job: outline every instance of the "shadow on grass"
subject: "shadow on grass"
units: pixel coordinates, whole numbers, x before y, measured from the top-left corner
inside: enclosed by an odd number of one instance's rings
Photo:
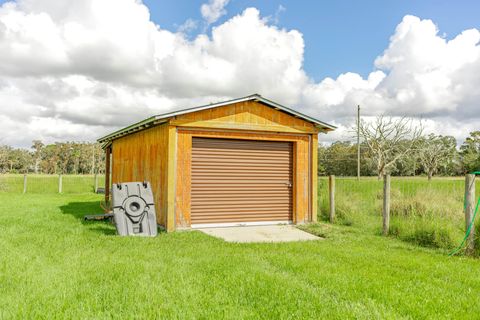
[[[100,206],[100,202],[96,201],[86,201],[84,202],[71,202],[65,205],[59,207],[63,214],[69,214],[78,219],[83,224],[89,227],[90,230],[101,233],[107,235],[116,235],[115,228],[112,228],[110,220],[98,221],[85,221],[84,217],[87,215],[97,214],[101,214],[104,212]]]

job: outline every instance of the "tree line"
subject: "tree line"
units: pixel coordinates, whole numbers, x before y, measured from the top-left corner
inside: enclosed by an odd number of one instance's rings
[[[361,158],[360,167],[362,176],[381,176],[387,173],[399,176],[407,176],[426,175],[429,179],[435,175],[448,176],[459,176],[469,172],[480,171],[480,131],[473,131],[458,149],[454,137],[431,134],[425,136],[421,127],[413,125],[413,120],[406,118],[394,119],[381,116],[370,122],[361,121],[355,131],[360,133],[361,140],[360,147]],[[86,174],[103,173],[105,169],[105,154],[98,143],[78,142],[58,142],[51,144],[45,144],[38,140],[34,140],[30,150],[5,146],[0,146],[0,173],[31,173],[54,174]],[[320,144],[318,150],[318,175],[356,176],[357,172],[357,144],[351,141],[337,141],[329,145]]]
[[[425,135],[422,127],[413,125],[412,119],[404,118],[397,119],[380,116],[373,121],[368,123],[361,121],[354,131],[360,133],[360,167],[362,176],[376,176],[380,177],[386,174],[401,176],[409,176],[424,175],[431,179],[434,175],[449,176],[457,176],[480,170],[480,131],[471,132],[462,145],[458,148],[454,137],[431,134]],[[320,145],[318,151],[318,161],[319,175],[357,176],[357,143],[350,141],[337,141],[329,145]]]
[[[56,142],[52,144],[44,144],[41,140],[36,140],[32,142],[31,150],[16,148],[4,145],[0,146],[0,173],[26,173],[49,174],[86,174],[103,173],[105,169],[105,154],[99,143],[77,142]]]

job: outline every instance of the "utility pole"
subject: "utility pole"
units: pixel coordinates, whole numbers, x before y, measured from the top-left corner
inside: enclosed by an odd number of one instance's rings
[[[357,108],[357,179],[359,182],[360,178],[360,105],[358,105]]]
[[[94,174],[95,172],[95,143],[92,143],[92,161],[91,174]]]

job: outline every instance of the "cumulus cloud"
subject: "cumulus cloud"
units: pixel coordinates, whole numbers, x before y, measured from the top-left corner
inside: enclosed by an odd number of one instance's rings
[[[476,105],[479,98],[480,73],[479,30],[466,30],[449,41],[438,35],[438,29],[432,21],[406,15],[393,34],[388,47],[374,62],[376,70],[364,78],[352,71],[314,83],[303,69],[304,43],[302,35],[298,30],[286,30],[273,25],[270,17],[262,17],[257,9],[249,8],[219,25],[213,26],[211,35],[201,34],[190,40],[182,30],[174,32],[160,28],[150,20],[148,8],[137,0],[88,0],[83,1],[21,0],[3,4],[0,8],[0,120],[4,133],[2,142],[27,147],[31,140],[40,138],[48,142],[59,140],[93,140],[106,133],[154,114],[205,103],[243,96],[256,92],[279,102],[296,108],[320,119],[340,126],[338,132],[322,139],[345,138],[359,103],[366,117],[381,114],[420,116],[431,119],[430,127],[439,133],[452,134],[461,140],[480,118]],[[209,13],[203,17],[212,24],[221,15],[227,1],[209,1]],[[214,16],[214,7],[220,14],[213,20],[207,19]]]
[[[480,118],[477,101],[480,97],[480,92],[474,88],[480,86],[480,32],[476,29],[466,30],[449,41],[438,34],[438,27],[430,20],[423,20],[414,16],[405,16],[391,37],[389,46],[374,62],[377,69],[365,79],[354,73],[345,73],[334,79],[327,78],[317,84],[310,84],[304,92],[304,104],[314,112],[318,105],[327,118],[334,118],[344,125],[348,122],[348,113],[353,117],[355,104],[364,105],[363,112],[368,116],[384,113],[395,116],[405,116],[419,117],[433,121],[428,127],[438,133],[454,135],[458,140],[462,140],[473,129]]]
[[[215,22],[222,16],[226,14],[226,12],[225,8],[229,1],[230,0],[209,0],[209,2],[201,5],[201,12],[202,16],[208,24],[211,24]]]

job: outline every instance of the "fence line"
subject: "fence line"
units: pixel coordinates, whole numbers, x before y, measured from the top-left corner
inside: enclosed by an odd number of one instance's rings
[[[374,177],[362,177],[358,182],[356,177],[343,177],[335,176],[335,194],[334,198],[335,218],[334,223],[348,226],[352,225],[379,234],[385,234],[428,247],[437,247],[451,250],[461,242],[465,235],[465,226],[466,218],[464,213],[466,189],[465,184],[465,177],[443,178],[436,177],[430,181],[425,177],[401,177],[391,176],[389,184]],[[321,176],[319,180],[319,220],[330,222],[330,193],[329,182],[330,178]],[[475,195],[470,196],[473,202],[480,196],[480,179],[476,179],[477,186]],[[473,233],[469,238],[469,246],[474,240]],[[471,226],[474,233],[476,226]],[[389,195],[390,199],[386,199],[385,195]]]
[[[44,194],[63,193],[67,194],[76,193],[92,193],[104,187],[105,180],[103,175],[60,175],[16,174],[0,174],[0,192],[32,194]]]

